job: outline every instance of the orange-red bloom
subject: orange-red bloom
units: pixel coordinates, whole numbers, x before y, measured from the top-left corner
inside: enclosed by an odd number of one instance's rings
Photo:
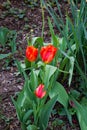
[[[38,98],[42,98],[46,95],[46,91],[44,90],[44,86],[45,85],[41,84],[36,88],[35,93],[35,94]]]
[[[28,46],[26,49],[26,58],[31,62],[35,61],[37,59],[38,53],[38,49],[33,46]]]
[[[41,57],[43,62],[48,63],[52,61],[56,54],[57,50],[57,48],[52,45],[48,45],[46,46],[41,48],[40,53]]]

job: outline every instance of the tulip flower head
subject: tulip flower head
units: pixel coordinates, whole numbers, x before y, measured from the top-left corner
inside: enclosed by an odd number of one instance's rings
[[[52,45],[48,45],[46,46],[41,48],[40,52],[41,58],[43,62],[48,63],[52,61],[56,54],[57,50],[57,48]]]
[[[46,91],[44,90],[44,86],[45,85],[41,84],[36,88],[35,93],[35,94],[38,98],[42,98],[46,95]]]
[[[38,49],[33,46],[28,46],[26,49],[26,57],[30,62],[34,62],[37,58],[38,54]]]

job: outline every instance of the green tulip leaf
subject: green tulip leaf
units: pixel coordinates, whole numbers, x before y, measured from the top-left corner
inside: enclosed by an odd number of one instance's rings
[[[38,79],[36,71],[33,71],[32,69],[31,74],[30,81],[31,87],[34,91],[38,85]]]
[[[33,125],[29,125],[27,128],[27,130],[38,130],[40,129],[36,127],[38,126]]]
[[[55,73],[57,69],[58,68],[50,65],[46,65],[45,68],[45,72],[44,76],[45,74],[44,79],[45,87],[48,88],[46,87],[50,85],[49,84],[51,76],[53,76],[54,72]]]
[[[79,123],[81,130],[87,130],[87,105],[86,108],[75,100],[76,99],[72,98],[71,99],[74,103],[74,109],[76,110],[77,118],[78,116]]]
[[[57,100],[57,94],[56,96],[49,100],[44,106],[41,111],[39,124],[40,126],[40,130],[45,130],[47,126],[50,115],[51,112],[53,107],[54,107],[55,104]]]
[[[33,38],[32,39],[32,45],[36,46],[34,47],[39,47],[43,46],[43,38],[41,37],[35,37]]]
[[[67,93],[63,86],[58,82],[56,82],[54,86],[52,88],[49,94],[50,98],[52,98],[56,95],[58,95],[57,100],[58,102],[62,104],[66,109],[68,105],[68,102],[69,98]]]
[[[32,115],[33,110],[31,109],[29,110],[25,113],[25,114],[23,118],[23,122],[26,123],[26,122],[30,117],[31,113]]]
[[[0,42],[4,48],[5,46],[5,45],[7,41],[8,37],[7,36],[9,32],[10,31],[6,28],[2,27],[0,29]]]

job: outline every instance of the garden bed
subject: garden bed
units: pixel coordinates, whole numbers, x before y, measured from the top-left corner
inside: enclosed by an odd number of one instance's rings
[[[31,34],[31,30],[33,30],[33,36],[41,36],[42,24],[42,17],[41,8],[37,6],[32,8],[30,7],[22,1],[17,1],[11,0],[11,3],[10,8],[3,7],[3,2],[7,2],[2,0],[0,2],[0,26],[3,26],[8,28],[11,30],[16,30],[18,34],[17,37],[17,50],[18,50],[14,56],[14,57],[20,61],[23,61],[25,57],[25,51],[27,44],[26,38],[27,34],[29,37]],[[5,58],[4,60],[0,61],[0,91],[1,103],[0,108],[1,114],[0,125],[0,129],[3,130],[21,130],[20,125],[20,124],[17,118],[16,111],[12,102],[11,97],[11,96],[16,97],[16,94],[22,89],[24,82],[24,80],[22,76],[18,74],[18,70],[14,62],[14,59],[8,59],[10,60],[11,60],[10,63],[7,58],[6,60]],[[73,119],[73,126],[70,125],[68,120],[66,116],[61,116],[56,114],[52,114],[54,115],[51,115],[49,123],[47,130],[59,130],[57,129],[64,130],[80,130],[77,119],[75,116]],[[48,24],[47,20],[48,14],[45,9],[45,20],[44,37],[45,41],[50,41],[50,36]],[[60,2],[61,8],[68,8],[68,3],[63,1],[64,2]],[[7,48],[4,48],[6,49],[1,48],[0,51],[1,54],[3,52],[5,55],[11,49]],[[16,14],[14,9],[16,8],[17,11],[21,10],[21,11],[21,13]],[[58,105],[61,109],[61,105],[59,104],[58,104],[54,107],[58,107]],[[58,33],[57,29],[55,27],[55,32]],[[54,120],[57,120],[58,118],[60,119],[59,122]],[[13,11],[9,10],[13,8]],[[62,10],[62,12],[64,11],[65,13],[65,10]],[[24,12],[22,12],[23,11],[24,9]]]

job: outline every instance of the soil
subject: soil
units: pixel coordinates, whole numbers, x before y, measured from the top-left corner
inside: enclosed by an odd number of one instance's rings
[[[20,61],[23,61],[25,56],[25,50],[27,45],[26,36],[29,36],[30,38],[31,32],[31,28],[33,31],[33,36],[41,36],[42,24],[42,15],[40,6],[32,8],[27,5],[29,4],[24,4],[24,2],[23,0],[19,1],[14,0],[10,0],[11,3],[10,8],[16,8],[20,9],[25,10],[25,13],[23,18],[19,18],[20,16],[15,17],[17,16],[13,13],[12,15],[11,13],[6,15],[6,11],[8,13],[9,11],[10,10],[3,6],[3,2],[6,2],[6,0],[0,0],[0,26],[3,26],[8,28],[12,30],[16,30],[18,34],[17,37],[17,50],[18,50],[14,57]],[[11,99],[12,95],[13,97],[22,89],[24,82],[24,80],[22,76],[20,75],[18,75],[18,70],[14,62],[14,58],[13,60],[11,57],[9,65],[6,66],[7,60],[7,59],[0,61],[0,95],[1,99],[0,108],[0,117],[1,115],[0,122],[0,130],[21,130],[19,121],[18,121],[15,109]],[[56,130],[60,129],[61,130],[79,130],[78,124],[75,124],[75,126],[71,126],[66,118],[64,118],[64,120],[65,124],[62,126],[54,127],[53,130],[55,129]],[[44,38],[46,42],[50,42],[50,37],[48,24],[47,20],[48,14],[45,9],[45,23],[44,34]],[[61,8],[65,7],[68,8],[69,4],[63,1],[63,4],[61,1]],[[5,53],[9,51],[11,51],[7,48],[5,48],[3,52],[2,48],[0,49],[0,53]],[[51,125],[52,127],[52,121],[50,118],[49,124],[49,128],[46,129],[48,130],[52,130]],[[57,33],[59,32],[55,29],[55,30]],[[64,10],[61,11],[65,12]],[[5,16],[2,15],[4,14]],[[27,23],[27,28],[26,26]]]

